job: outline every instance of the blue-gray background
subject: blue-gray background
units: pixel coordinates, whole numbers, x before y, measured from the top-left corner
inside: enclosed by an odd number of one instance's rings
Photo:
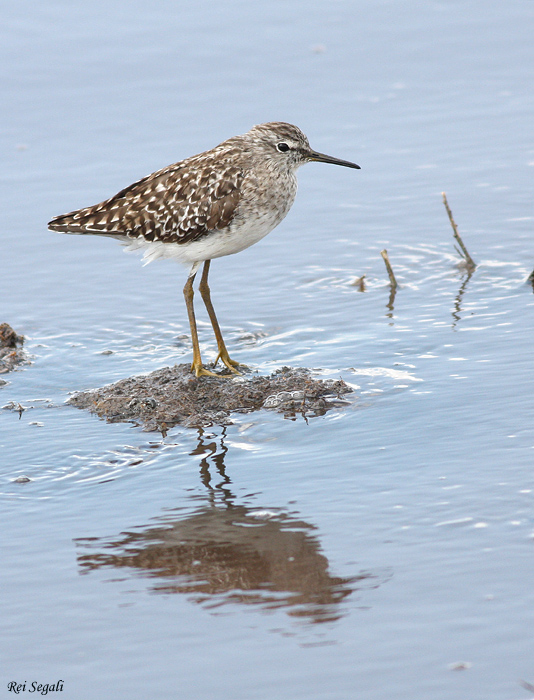
[[[0,180],[0,318],[25,335],[33,364],[4,378],[0,403],[21,402],[27,412],[0,411],[0,450],[2,501],[2,693],[10,680],[65,681],[64,698],[302,698],[515,700],[529,695],[517,681],[534,679],[534,526],[532,334],[534,299],[526,279],[534,267],[533,220],[534,4],[528,0],[263,2],[82,2],[20,0],[0,3]],[[204,433],[174,428],[164,440],[126,425],[111,425],[63,404],[70,393],[191,358],[181,291],[186,271],[169,262],[143,267],[112,241],[51,234],[45,227],[51,216],[102,200],[139,177],[270,119],[297,123],[316,149],[360,163],[360,172],[313,163],[300,171],[298,200],[285,222],[258,246],[213,264],[212,291],[231,355],[265,372],[284,365],[309,366],[359,386],[349,406],[307,423],[264,413],[239,418],[236,425]],[[151,529],[166,519],[182,523],[208,505],[217,512],[240,505],[258,518],[292,517],[309,525],[333,577],[367,576],[322,624],[294,616],[289,601],[274,609],[215,598],[198,605],[186,593],[153,594],[154,580],[134,568],[102,569],[83,576],[77,558],[80,540],[92,537],[96,554],[127,531]],[[470,280],[459,266],[441,197],[444,189],[477,268]],[[379,252],[387,247],[401,286],[390,309],[387,277]],[[207,319],[199,309],[202,349],[208,359],[216,355]],[[350,283],[365,273],[365,293]]]

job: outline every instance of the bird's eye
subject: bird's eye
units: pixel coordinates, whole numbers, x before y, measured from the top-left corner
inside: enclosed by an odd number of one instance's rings
[[[278,142],[277,147],[278,151],[282,152],[286,152],[289,150],[289,146],[287,143],[283,142],[279,143]]]

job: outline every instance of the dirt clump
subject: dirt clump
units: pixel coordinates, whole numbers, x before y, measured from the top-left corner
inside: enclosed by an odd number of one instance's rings
[[[12,329],[10,325],[3,322],[0,326],[0,374],[7,373],[26,360],[26,356],[22,348],[24,341],[24,337],[19,335]]]
[[[341,397],[353,391],[342,379],[315,379],[309,369],[283,367],[269,376],[249,375],[222,377],[194,377],[187,363],[157,370],[147,375],[132,377],[104,387],[75,394],[67,401],[70,405],[91,411],[111,422],[131,422],[143,426],[146,431],[160,431],[165,435],[168,428],[178,425],[190,427],[204,427],[215,424],[222,425],[232,424],[230,413],[249,413],[263,408],[279,412],[290,418],[300,415],[305,418],[321,415],[336,405],[348,402]]]

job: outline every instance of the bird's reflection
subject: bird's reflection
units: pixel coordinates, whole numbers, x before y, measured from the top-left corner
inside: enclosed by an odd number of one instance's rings
[[[314,526],[298,518],[295,514],[280,509],[238,504],[230,488],[230,480],[225,473],[224,458],[227,452],[223,435],[218,437],[200,432],[198,444],[191,454],[202,455],[199,474],[207,492],[192,498],[197,502],[185,517],[182,508],[156,519],[154,524],[133,529],[111,538],[77,539],[78,561],[83,574],[101,568],[120,568],[140,572],[152,580],[152,592],[170,594],[175,593],[188,594],[193,601],[210,608],[232,603],[257,606],[263,609],[285,608],[288,614],[314,622],[333,621],[343,615],[340,604],[354,589],[378,587],[383,579],[364,571],[349,579],[330,575],[328,559],[322,554]],[[211,484],[210,463],[214,465],[221,479],[217,487]]]
[[[201,428],[198,429],[198,442],[196,447],[190,454],[191,456],[202,455],[200,463],[200,477],[203,484],[208,490],[213,490],[212,481],[212,476],[210,470],[210,462],[213,463],[222,480],[214,487],[227,495],[231,495],[231,492],[225,490],[224,485],[231,482],[225,471],[225,465],[224,460],[228,450],[227,446],[225,445],[226,427],[222,427],[222,432],[219,440],[215,435],[211,435]]]

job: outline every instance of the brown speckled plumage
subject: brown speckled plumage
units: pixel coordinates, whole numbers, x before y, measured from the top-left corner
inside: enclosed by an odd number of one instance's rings
[[[158,240],[165,243],[185,243],[196,240],[213,230],[225,228],[233,218],[239,202],[243,175],[243,165],[234,163],[238,150],[234,147],[220,148],[219,154],[216,149],[187,159],[161,169],[125,188],[113,197],[96,205],[54,218],[48,226],[53,230],[72,233],[116,234],[132,238],[142,237],[148,241]]]
[[[296,169],[305,163],[312,161],[327,162],[354,168],[360,166],[312,151],[305,135],[295,126],[282,122],[272,122],[254,127],[245,134],[233,137],[210,150],[161,169],[123,189],[113,197],[95,205],[55,217],[48,223],[51,230],[67,233],[101,235],[117,238],[128,244],[130,249],[144,248],[146,258],[171,257],[193,266],[185,289],[194,348],[193,368],[197,375],[206,374],[201,362],[192,307],[192,282],[201,262],[206,262],[201,290],[209,312],[217,339],[220,359],[234,372],[236,363],[229,359],[209,298],[207,276],[210,259],[238,252],[258,241],[279,224],[291,207],[297,190]]]

